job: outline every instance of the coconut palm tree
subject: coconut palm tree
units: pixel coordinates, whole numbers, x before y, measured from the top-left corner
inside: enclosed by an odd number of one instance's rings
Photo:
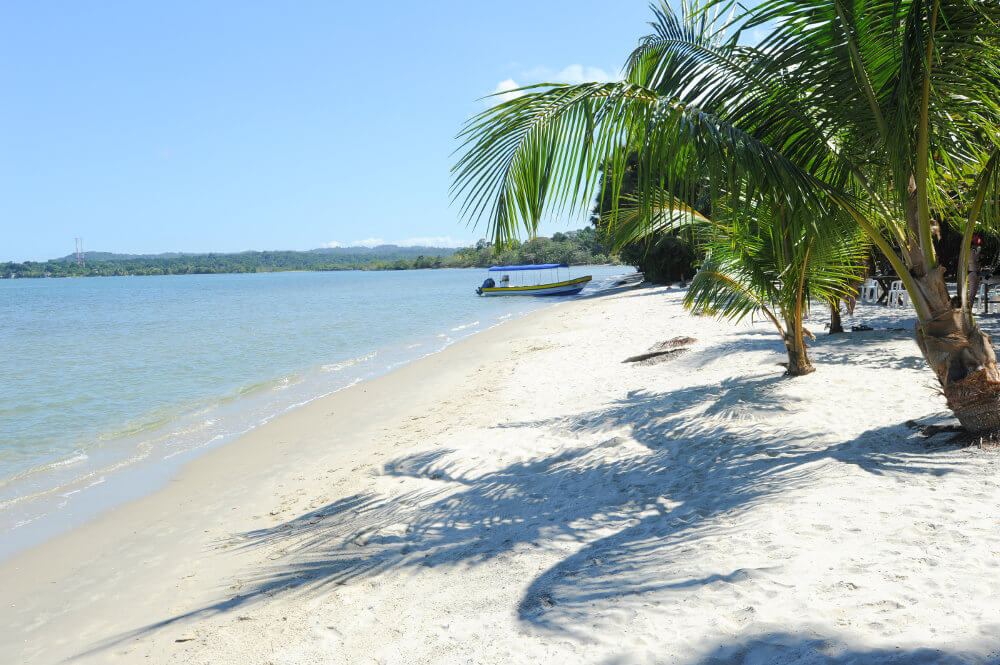
[[[801,219],[802,211],[791,211],[778,202],[759,199],[752,202],[750,215],[728,215],[726,211],[715,211],[715,222],[706,220],[699,226],[698,235],[708,257],[691,283],[684,302],[696,312],[712,314],[737,321],[754,314],[761,314],[772,323],[784,342],[788,357],[786,375],[799,376],[815,371],[809,359],[805,338],[813,336],[803,325],[812,300],[833,301],[850,293],[857,278],[857,266],[864,250],[854,226],[831,220],[820,234]],[[828,232],[839,227],[840,233]]]
[[[505,244],[523,229],[532,233],[544,213],[587,203],[600,165],[636,150],[644,167],[641,202],[650,211],[664,203],[657,192],[684,192],[710,173],[714,209],[722,205],[750,219],[757,193],[782,198],[788,209],[810,208],[818,234],[824,221],[847,214],[885,256],[908,289],[917,317],[916,339],[958,420],[970,431],[1000,430],[1000,376],[990,338],[977,327],[966,293],[968,248],[977,225],[997,222],[1000,199],[1000,3],[975,0],[766,0],[750,10],[741,10],[733,0],[710,0],[685,6],[679,16],[665,4],[654,10],[654,30],[629,57],[621,82],[569,85],[547,84],[521,89],[519,97],[486,110],[466,123],[452,190],[470,219],[486,218],[496,242]],[[932,240],[935,213],[968,208],[958,272],[959,296],[952,300]],[[970,200],[955,200],[956,183],[972,180]],[[756,46],[743,43],[752,30],[767,33]],[[657,215],[647,213],[648,227],[655,227]]]

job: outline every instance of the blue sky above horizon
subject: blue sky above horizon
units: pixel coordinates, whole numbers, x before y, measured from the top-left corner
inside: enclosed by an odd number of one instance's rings
[[[417,3],[242,2],[162,3],[6,3],[0,12],[0,219],[0,260],[42,260],[72,253],[75,236],[82,236],[89,250],[137,253],[304,249],[336,245],[391,243],[452,245],[470,243],[484,233],[463,223],[447,196],[456,134],[465,118],[483,108],[482,95],[540,81],[576,81],[614,78],[651,17],[647,2],[507,1],[503,5],[449,0],[421,6]],[[545,222],[543,234],[580,227],[585,217]]]

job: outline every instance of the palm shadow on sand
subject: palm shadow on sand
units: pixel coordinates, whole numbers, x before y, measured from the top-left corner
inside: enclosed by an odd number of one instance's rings
[[[716,646],[707,653],[688,661],[688,665],[749,665],[754,664],[816,665],[1000,665],[1000,656],[995,653],[985,654],[968,651],[948,651],[930,648],[868,648],[849,645],[838,639],[783,632],[775,632],[756,635],[733,642]],[[603,661],[602,665],[633,665],[636,661],[626,656]]]
[[[570,418],[506,424],[503,428],[545,430],[560,439],[603,440],[597,445],[570,445],[548,456],[519,461],[494,471],[461,468],[447,450],[438,449],[397,459],[384,466],[384,475],[415,479],[420,489],[390,496],[371,492],[345,498],[278,525],[241,534],[234,539],[236,546],[281,554],[275,564],[242,578],[243,588],[231,598],[142,628],[95,647],[95,651],[187,618],[224,612],[262,597],[349,583],[397,569],[465,565],[516,555],[524,550],[568,543],[560,552],[573,551],[528,583],[516,613],[528,628],[574,634],[574,626],[593,624],[602,600],[614,598],[617,605],[661,589],[691,589],[714,583],[736,583],[767,572],[753,569],[720,570],[706,575],[663,579],[650,573],[652,563],[661,564],[706,536],[725,535],[728,524],[773,495],[815,482],[814,475],[826,464],[852,464],[872,474],[945,474],[954,469],[934,454],[936,449],[904,424],[870,430],[850,440],[828,445],[817,443],[829,433],[746,427],[747,417],[778,409],[796,409],[798,404],[778,401],[773,393],[784,379],[771,376],[741,379],[661,393],[635,392],[608,406]]]

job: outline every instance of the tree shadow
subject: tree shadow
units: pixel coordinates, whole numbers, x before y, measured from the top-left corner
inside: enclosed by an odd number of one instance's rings
[[[810,357],[817,368],[831,364],[858,366],[881,370],[886,369],[905,369],[926,371],[930,383],[935,377],[917,347],[912,329],[889,328],[854,332],[834,335],[822,334],[817,335],[816,340],[809,342]],[[905,351],[898,353],[886,348],[884,343],[889,340],[911,342],[912,346]]]
[[[600,291],[581,295],[580,298],[592,298],[599,297],[605,294],[618,294],[623,298],[629,298],[653,296],[657,296],[662,297],[674,295],[680,296],[687,292],[687,287],[681,287],[662,284],[654,284],[646,282],[636,284],[630,284],[614,287]]]
[[[624,297],[629,297],[633,295],[654,295],[668,293],[668,290],[659,288],[652,287],[644,283],[628,283],[626,284],[618,284],[597,290],[582,293],[572,296],[567,297],[567,299],[580,300],[585,300],[602,298],[615,295],[621,295]]]
[[[528,583],[516,613],[524,623],[540,629],[576,634],[574,626],[591,624],[597,600],[625,599],[664,589],[689,589],[722,582],[733,583],[769,573],[762,569],[725,570],[703,575],[652,580],[650,566],[672,561],[707,537],[725,535],[730,524],[773,495],[815,484],[817,473],[830,464],[851,464],[871,474],[945,474],[952,470],[914,430],[901,424],[870,430],[850,440],[830,443],[831,433],[805,429],[777,431],[757,417],[777,411],[798,409],[800,405],[775,392],[785,378],[743,378],[660,393],[637,391],[605,407],[571,417],[506,424],[504,429],[545,431],[555,441],[571,441],[550,455],[514,462],[494,471],[464,468],[459,457],[441,449],[398,458],[383,467],[385,476],[409,479],[415,489],[392,495],[368,492],[347,497],[278,525],[238,535],[230,544],[267,551],[275,564],[240,579],[245,584],[238,594],[214,604],[139,629],[97,646],[97,650],[183,619],[230,610],[260,597],[349,583],[393,570],[472,565],[539,547],[558,552],[559,561]]]
[[[1000,657],[995,653],[984,653],[980,650],[945,650],[929,648],[868,648],[848,645],[839,639],[783,632],[777,632],[754,636],[730,643],[720,645],[695,660],[690,661],[690,665],[741,665],[773,663],[789,665],[999,665]],[[603,665],[629,665],[628,657],[607,659]]]
[[[734,583],[769,574],[767,569],[739,569],[703,576],[652,582],[647,571],[657,561],[672,561],[702,540],[720,535],[720,529],[769,497],[814,483],[816,473],[829,463],[852,464],[871,474],[946,474],[953,467],[936,459],[931,451],[953,446],[918,439],[911,428],[897,425],[869,430],[851,440],[829,445],[815,445],[820,433],[801,430],[776,432],[773,427],[747,427],[767,412],[797,410],[799,404],[775,393],[786,378],[780,377],[731,380],[712,386],[697,386],[660,394],[634,392],[615,407],[574,418],[520,424],[531,427],[549,425],[570,432],[628,432],[628,437],[649,450],[642,472],[627,477],[647,500],[637,505],[631,523],[607,537],[592,540],[532,581],[518,609],[520,619],[538,627],[566,631],[574,625],[592,625],[594,618],[588,614],[593,601],[614,597],[620,605],[623,598],[671,589],[680,589],[724,582]],[[676,503],[668,511],[655,503],[665,499]]]
[[[824,332],[816,334],[815,339],[807,342],[810,360],[820,373],[828,365],[848,365],[880,370],[889,369],[901,369],[925,371],[928,378],[928,385],[934,383],[934,376],[915,343],[912,329],[883,328],[869,331],[860,331],[831,335]],[[775,354],[775,367],[787,359],[784,343],[774,329],[738,329],[719,338],[710,348],[699,350],[704,360],[725,358],[731,353],[746,353],[767,351]],[[909,344],[903,349],[886,349],[885,341],[901,341]]]

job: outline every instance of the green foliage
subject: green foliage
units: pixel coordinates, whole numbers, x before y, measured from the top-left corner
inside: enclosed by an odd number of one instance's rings
[[[16,277],[22,278],[239,273],[294,271],[367,270],[401,270],[443,268],[463,268],[532,263],[603,264],[617,259],[609,253],[595,228],[587,228],[577,231],[554,234],[553,238],[539,237],[507,248],[498,254],[491,243],[482,240],[472,247],[454,249],[438,249],[435,255],[413,254],[433,248],[409,248],[388,246],[369,249],[336,248],[304,252],[284,251],[194,255],[128,256],[121,258],[109,253],[93,253],[104,260],[87,260],[85,265],[78,264],[70,257],[44,262],[0,263],[0,278]]]
[[[245,252],[233,254],[182,255],[168,258],[146,257],[106,260],[87,260],[85,265],[63,260],[54,260],[43,263],[33,262],[0,264],[0,276],[39,277],[154,275],[277,272],[284,271],[374,269],[409,269],[417,267],[432,267],[443,265],[451,256],[410,257],[400,252],[387,251],[376,254],[331,254],[315,252],[273,251],[269,252]],[[452,250],[441,250],[448,253]]]
[[[684,3],[684,15],[675,14],[665,1],[654,12],[653,30],[629,57],[622,82],[530,86],[516,98],[487,109],[465,124],[452,189],[469,218],[486,217],[497,243],[509,242],[522,229],[532,232],[546,211],[584,204],[598,183],[601,168],[610,166],[614,224],[625,224],[619,237],[642,237],[684,223],[707,175],[713,209],[724,206],[747,225],[758,201],[782,199],[789,209],[811,209],[815,227],[846,214],[863,229],[907,286],[920,321],[933,317],[931,298],[942,289],[921,289],[915,280],[934,273],[938,263],[931,238],[934,210],[969,209],[961,246],[964,257],[975,225],[1000,222],[1000,2],[975,0],[766,0],[749,8],[732,0]],[[632,201],[622,198],[625,157],[634,152],[641,165],[636,193]],[[741,35],[761,31],[765,36],[759,45],[742,44]],[[965,259],[959,261],[959,282],[964,280]],[[959,189],[954,183],[969,180],[973,186]]]
[[[621,223],[621,212],[615,204],[618,199],[631,200],[639,195],[641,165],[637,153],[633,152],[624,161],[624,172],[616,195],[615,188],[615,178],[607,173],[607,168],[602,171],[601,187],[592,210],[591,221],[602,233],[610,245],[618,247],[618,254],[624,264],[634,266],[649,282],[664,283],[686,280],[693,276],[696,266],[704,256],[703,252],[697,252],[690,233],[683,229],[671,229],[652,232],[647,234],[633,234]],[[697,199],[688,202],[703,215],[710,214],[710,203],[707,195],[709,190],[706,185],[697,194]],[[637,235],[642,237],[622,240],[615,235],[631,237]]]
[[[640,240],[629,243],[619,250],[619,255],[623,264],[633,266],[644,275],[645,279],[653,283],[666,284],[690,279],[695,274],[695,266],[699,261],[699,257],[691,243],[675,234],[660,233],[647,240]]]
[[[608,250],[604,240],[595,228],[587,227],[580,230],[553,234],[552,238],[538,237],[522,243],[513,241],[500,248],[485,240],[480,241],[475,247],[459,249],[451,260],[455,267],[486,267],[496,265],[509,265],[559,263],[566,263],[571,265],[592,264],[602,264],[616,262],[619,258]]]
[[[828,220],[823,233],[816,233],[812,225],[803,222],[808,211],[790,211],[779,202],[759,201],[752,204],[751,216],[731,215],[726,209],[716,210],[716,221],[699,225],[699,237],[708,257],[693,280],[684,302],[695,311],[738,320],[755,313],[762,313],[772,321],[782,335],[796,333],[812,300],[831,301],[850,295],[860,280],[860,268],[865,252],[865,245],[856,227],[847,220]]]

